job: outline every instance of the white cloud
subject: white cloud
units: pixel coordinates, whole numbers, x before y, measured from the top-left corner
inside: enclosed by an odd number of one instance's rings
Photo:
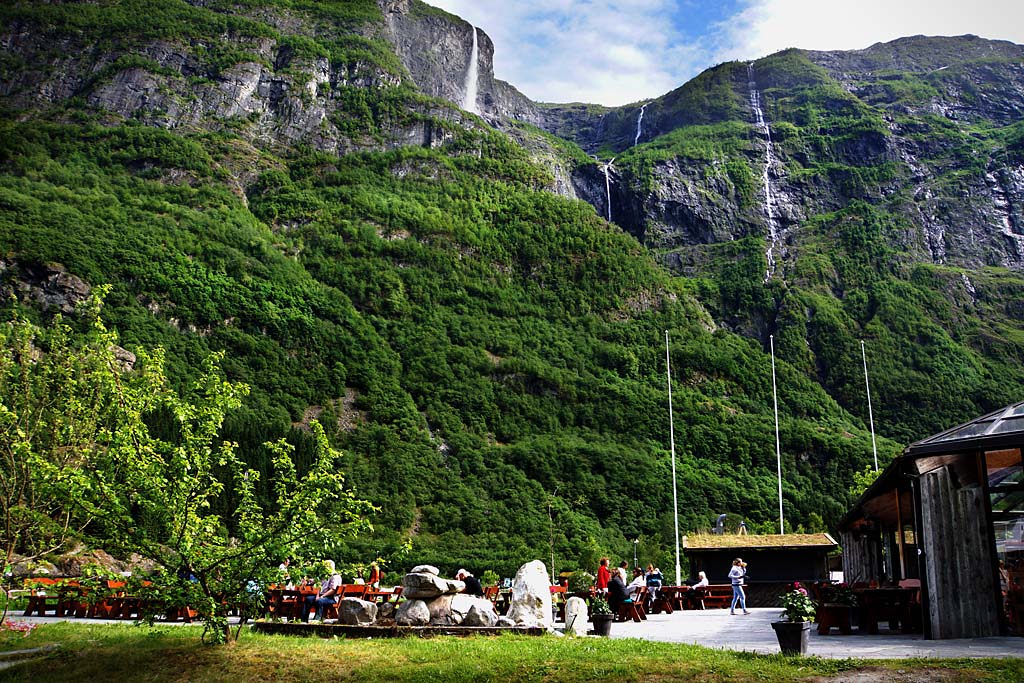
[[[972,2],[937,2],[933,0],[859,0],[855,2],[836,0],[752,0],[745,9],[718,27],[721,34],[721,46],[716,55],[717,61],[758,58],[789,47],[819,50],[844,50],[865,48],[875,43],[912,35],[949,36],[973,34],[986,38],[1024,43],[1024,4],[1018,0],[983,0]]]
[[[759,58],[788,47],[825,50],[856,49],[907,35],[961,35],[967,33],[1024,44],[1024,3],[1020,0],[976,0],[972,3],[919,0],[742,0],[742,9],[726,21],[704,28],[700,38],[688,44],[677,30],[678,25],[701,32],[699,4],[711,5],[715,0],[427,0],[432,4],[456,14],[484,30],[495,42],[495,76],[508,81],[534,100],[557,102],[581,101],[619,105],[659,96],[686,82],[700,71],[724,60]]]

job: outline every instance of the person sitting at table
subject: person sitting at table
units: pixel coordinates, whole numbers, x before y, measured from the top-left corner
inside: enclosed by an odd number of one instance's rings
[[[612,573],[608,583],[607,592],[607,597],[609,606],[614,614],[618,614],[621,607],[629,598],[625,584],[621,579],[617,571]]]
[[[322,562],[330,573],[322,582],[318,593],[305,596],[305,609],[302,616],[304,621],[308,622],[310,609],[315,607],[315,614],[317,619],[322,620],[324,611],[327,606],[337,604],[339,597],[339,593],[342,583],[342,578],[336,571],[334,562],[328,559]]]
[[[633,568],[633,579],[626,587],[627,595],[631,597],[641,588],[646,586],[646,578],[643,571],[640,567]]]
[[[483,587],[478,579],[465,569],[459,569],[455,576],[456,580],[462,581],[465,585],[463,592],[478,597],[483,597]]]
[[[691,589],[705,588],[705,587],[709,586],[709,582],[704,571],[698,571],[698,581],[691,586]]]
[[[608,557],[603,557],[602,556],[597,574],[595,587],[598,593],[606,593],[608,589],[608,583],[611,577],[611,573],[608,567],[610,561]]]

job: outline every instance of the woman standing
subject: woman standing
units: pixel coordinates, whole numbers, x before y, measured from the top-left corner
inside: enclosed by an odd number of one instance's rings
[[[751,614],[746,608],[745,595],[743,585],[746,572],[746,563],[740,558],[736,558],[733,562],[729,574],[732,583],[733,595],[730,614],[735,614],[735,609],[738,601],[744,614]]]
[[[609,561],[609,557],[602,557],[600,560],[600,565],[597,573],[596,582],[596,590],[600,593],[607,592],[608,587],[608,583],[611,577],[610,569],[608,569]]]

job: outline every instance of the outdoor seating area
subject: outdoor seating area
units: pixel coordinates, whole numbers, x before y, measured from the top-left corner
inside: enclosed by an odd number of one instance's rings
[[[717,584],[696,588],[685,585],[675,586],[663,586],[655,590],[640,588],[632,598],[623,604],[615,614],[616,621],[626,621],[639,622],[647,619],[649,614],[672,614],[677,611],[725,609],[730,607],[732,596],[732,586],[727,584]],[[592,590],[588,591],[567,592],[562,586],[552,586],[551,591],[556,623],[564,620],[565,603],[568,598],[579,597],[589,601],[595,599],[605,600],[605,595]]]
[[[84,582],[74,578],[30,578],[25,581],[25,607],[23,616],[125,620],[137,620],[142,618],[147,606],[144,583],[131,590],[127,581],[105,580]],[[300,619],[306,596],[317,594],[316,586],[298,586],[288,589],[274,586],[266,591],[264,615],[286,619]],[[401,586],[379,590],[363,584],[341,586],[341,597],[352,597],[377,603],[396,602],[402,594]],[[187,605],[164,607],[158,618],[164,621],[180,621],[191,622],[197,615],[196,610]],[[327,618],[337,618],[336,607],[333,614],[326,614]]]
[[[60,579],[40,577],[25,579],[26,605],[23,616],[50,616],[68,618],[127,620],[141,619],[146,605],[146,597],[141,594],[133,594],[127,582],[108,579],[85,581],[73,578]],[[166,609],[161,617],[166,621],[192,621],[197,612],[186,605]],[[139,586],[145,590],[144,582]]]
[[[267,617],[289,621],[306,621],[313,610],[312,603],[306,600],[307,596],[316,596],[318,587],[301,585],[290,588],[274,586],[267,590],[265,612]],[[343,598],[355,598],[379,604],[398,601],[402,592],[402,586],[385,589],[376,589],[364,584],[343,584],[339,589],[339,595]],[[338,619],[337,604],[326,609],[324,619]],[[303,615],[303,607],[307,611]]]

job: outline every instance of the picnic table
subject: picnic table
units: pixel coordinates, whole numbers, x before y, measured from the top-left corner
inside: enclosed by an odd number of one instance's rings
[[[677,610],[682,610],[686,608],[691,591],[690,587],[685,585],[673,586],[662,585],[657,591],[651,605],[651,613],[658,614],[662,612],[670,614]]]
[[[283,619],[296,620],[303,620],[306,615],[302,614],[304,606],[308,610],[305,600],[306,595],[316,595],[318,589],[313,586],[298,586],[293,588],[272,587],[268,590],[267,611],[270,615]]]
[[[890,629],[906,632],[911,631],[914,620],[911,612],[919,592],[919,588],[909,587],[888,586],[882,587],[854,588],[854,593],[857,597],[859,610],[858,627],[861,632],[878,634],[878,621],[887,621]]]

